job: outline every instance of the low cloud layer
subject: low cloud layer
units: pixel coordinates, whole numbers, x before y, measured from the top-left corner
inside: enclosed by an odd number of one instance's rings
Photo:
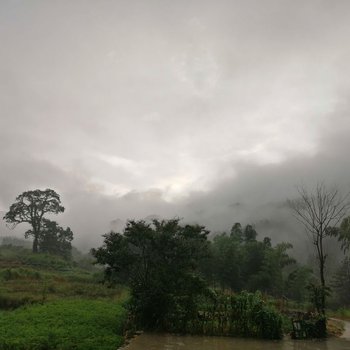
[[[67,211],[57,220],[63,225],[70,225],[75,233],[76,244],[85,249],[100,243],[102,234],[112,228],[120,228],[127,218],[143,218],[155,215],[167,218],[178,216],[189,222],[200,222],[214,231],[228,230],[234,222],[255,223],[262,235],[272,235],[275,241],[290,240],[299,245],[303,236],[285,205],[286,198],[295,196],[295,184],[314,185],[318,180],[337,185],[344,191],[350,190],[349,136],[350,127],[349,110],[350,83],[347,73],[350,51],[348,44],[350,3],[346,1],[243,1],[149,1],[145,2],[101,1],[55,1],[3,1],[0,5],[0,38],[2,45],[0,60],[0,210],[6,211],[17,195],[25,190],[37,188],[55,188],[60,194]],[[2,223],[1,234],[9,234]]]

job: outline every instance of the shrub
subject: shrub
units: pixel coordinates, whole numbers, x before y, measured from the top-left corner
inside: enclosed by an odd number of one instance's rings
[[[185,313],[174,315],[171,331],[182,332],[188,332],[194,334],[203,334],[225,336],[230,336],[249,337],[267,339],[281,339],[283,335],[283,326],[281,314],[267,301],[262,296],[259,292],[254,293],[242,292],[240,294],[232,295],[221,294],[217,293],[202,299],[198,304],[198,311],[194,316],[192,313],[192,319],[186,319]]]

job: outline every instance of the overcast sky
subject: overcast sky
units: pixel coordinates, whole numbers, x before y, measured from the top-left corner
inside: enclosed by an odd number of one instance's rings
[[[17,195],[25,190],[54,188],[61,196],[67,211],[56,220],[72,227],[78,244],[86,248],[100,241],[100,235],[112,228],[118,228],[128,218],[143,218],[153,214],[168,218],[179,216],[188,221],[203,223],[213,230],[225,230],[237,221],[254,223],[279,240],[299,234],[287,223],[291,215],[285,208],[285,199],[295,194],[295,184],[311,185],[322,180],[345,191],[350,189],[350,102],[350,1],[346,0],[261,0],[199,1],[183,0],[107,1],[1,0],[0,9],[0,210],[6,211]],[[9,234],[3,227],[2,234]]]

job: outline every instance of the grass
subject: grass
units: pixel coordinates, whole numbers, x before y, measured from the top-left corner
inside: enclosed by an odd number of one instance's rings
[[[0,298],[7,295],[13,299],[20,299],[25,296],[29,302],[41,302],[63,298],[78,296],[90,298],[112,298],[119,297],[124,292],[124,288],[110,288],[94,280],[93,276],[82,278],[79,273],[66,275],[61,273],[53,272],[42,272],[32,269],[17,268],[11,269],[0,270]],[[2,306],[0,302],[0,308]]]
[[[105,298],[117,300],[124,296],[126,292],[124,287],[110,288],[98,282],[102,279],[100,270],[91,266],[87,269],[81,268],[76,262],[70,262],[55,256],[44,254],[34,254],[28,249],[18,247],[0,246],[0,309],[12,309],[26,304],[41,303],[60,299],[73,297],[90,298]]]
[[[104,350],[114,350],[123,343],[123,326],[126,315],[125,310],[120,303],[104,300],[93,300],[73,299],[71,300],[59,300],[41,305],[34,305],[0,313],[0,349],[7,350],[49,350],[53,349],[62,350],[93,350],[97,349]]]
[[[117,287],[111,288],[100,283],[102,271],[84,261],[84,265],[47,254],[33,254],[29,249],[7,246],[0,246],[0,350],[78,350],[103,349],[101,350],[117,349],[123,342],[123,326],[125,322],[126,312],[122,305],[128,298],[128,292],[125,287]]]
[[[327,316],[340,319],[348,321],[350,321],[350,309],[344,308],[339,308],[338,310],[329,312],[329,315]]]

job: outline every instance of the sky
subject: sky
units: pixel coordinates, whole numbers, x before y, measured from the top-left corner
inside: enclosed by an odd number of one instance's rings
[[[170,1],[164,0],[127,1],[1,0],[0,9],[0,211],[5,212],[18,194],[26,190],[52,188],[59,193],[66,211],[56,219],[63,226],[70,226],[75,234],[75,244],[85,249],[100,243],[102,234],[112,229],[120,230],[127,219],[181,217],[184,222],[199,223],[216,232],[229,229],[234,222],[252,223],[265,234],[272,236],[275,241],[290,240],[300,245],[305,234],[294,222],[285,200],[296,195],[296,185],[314,186],[321,181],[345,191],[350,191],[349,133],[350,129],[350,79],[348,74],[350,58],[350,2],[346,0],[263,0]],[[0,235],[12,234],[1,222]],[[19,226],[16,232],[21,235],[25,229]]]

